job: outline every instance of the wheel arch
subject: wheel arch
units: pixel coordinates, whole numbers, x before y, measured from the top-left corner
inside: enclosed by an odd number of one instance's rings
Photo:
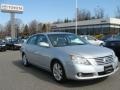
[[[52,64],[53,66],[54,62],[59,62],[62,66],[64,69],[64,64],[62,63],[60,59],[54,58],[51,60],[50,67],[50,71],[52,68]]]
[[[53,58],[50,64],[50,69],[52,73],[52,64],[53,66],[54,62],[58,62],[62,67],[63,68],[62,71],[63,69],[63,73],[64,79],[60,82],[66,81],[67,78],[66,73],[65,67],[63,62],[62,64],[62,61],[58,59],[54,58],[54,60]]]

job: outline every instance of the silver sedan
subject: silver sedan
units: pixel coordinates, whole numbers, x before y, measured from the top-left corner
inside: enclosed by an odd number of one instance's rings
[[[107,48],[98,46],[91,45],[84,42],[84,41],[74,34],[61,32],[51,32],[49,33],[44,33],[32,35],[22,46],[21,49],[22,61],[24,66],[28,66],[29,64],[33,64],[39,67],[49,71],[53,74],[54,79],[59,82],[62,82],[66,80],[66,79],[83,80],[88,79],[92,79],[106,77],[114,73],[118,70],[118,59],[113,51]]]

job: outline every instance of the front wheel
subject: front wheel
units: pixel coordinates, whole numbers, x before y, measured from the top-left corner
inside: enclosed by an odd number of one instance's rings
[[[28,59],[27,61],[26,55],[23,55],[22,58],[22,62],[24,66],[28,66],[29,64]]]
[[[54,79],[58,82],[62,82],[66,80],[65,72],[63,67],[61,63],[58,62],[54,62],[52,66],[52,72]]]

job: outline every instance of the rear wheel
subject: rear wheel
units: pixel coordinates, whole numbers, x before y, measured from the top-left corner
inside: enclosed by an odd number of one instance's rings
[[[29,64],[28,60],[27,59],[25,54],[23,54],[22,58],[22,62],[24,66],[28,66]]]
[[[61,63],[57,62],[54,62],[52,65],[52,72],[54,79],[58,82],[62,82],[66,80],[65,72],[63,67]]]

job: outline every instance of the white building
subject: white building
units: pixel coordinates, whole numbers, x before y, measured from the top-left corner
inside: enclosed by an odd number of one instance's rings
[[[120,19],[113,18],[110,18],[106,19],[95,19],[82,21],[78,21],[78,26],[77,24],[78,30],[78,34],[89,34],[93,35],[98,34],[110,34],[119,33],[120,31]],[[74,22],[70,22],[68,23],[54,24],[52,26],[52,31],[66,32],[70,32],[75,33],[75,28],[76,24],[75,26],[76,23]]]

